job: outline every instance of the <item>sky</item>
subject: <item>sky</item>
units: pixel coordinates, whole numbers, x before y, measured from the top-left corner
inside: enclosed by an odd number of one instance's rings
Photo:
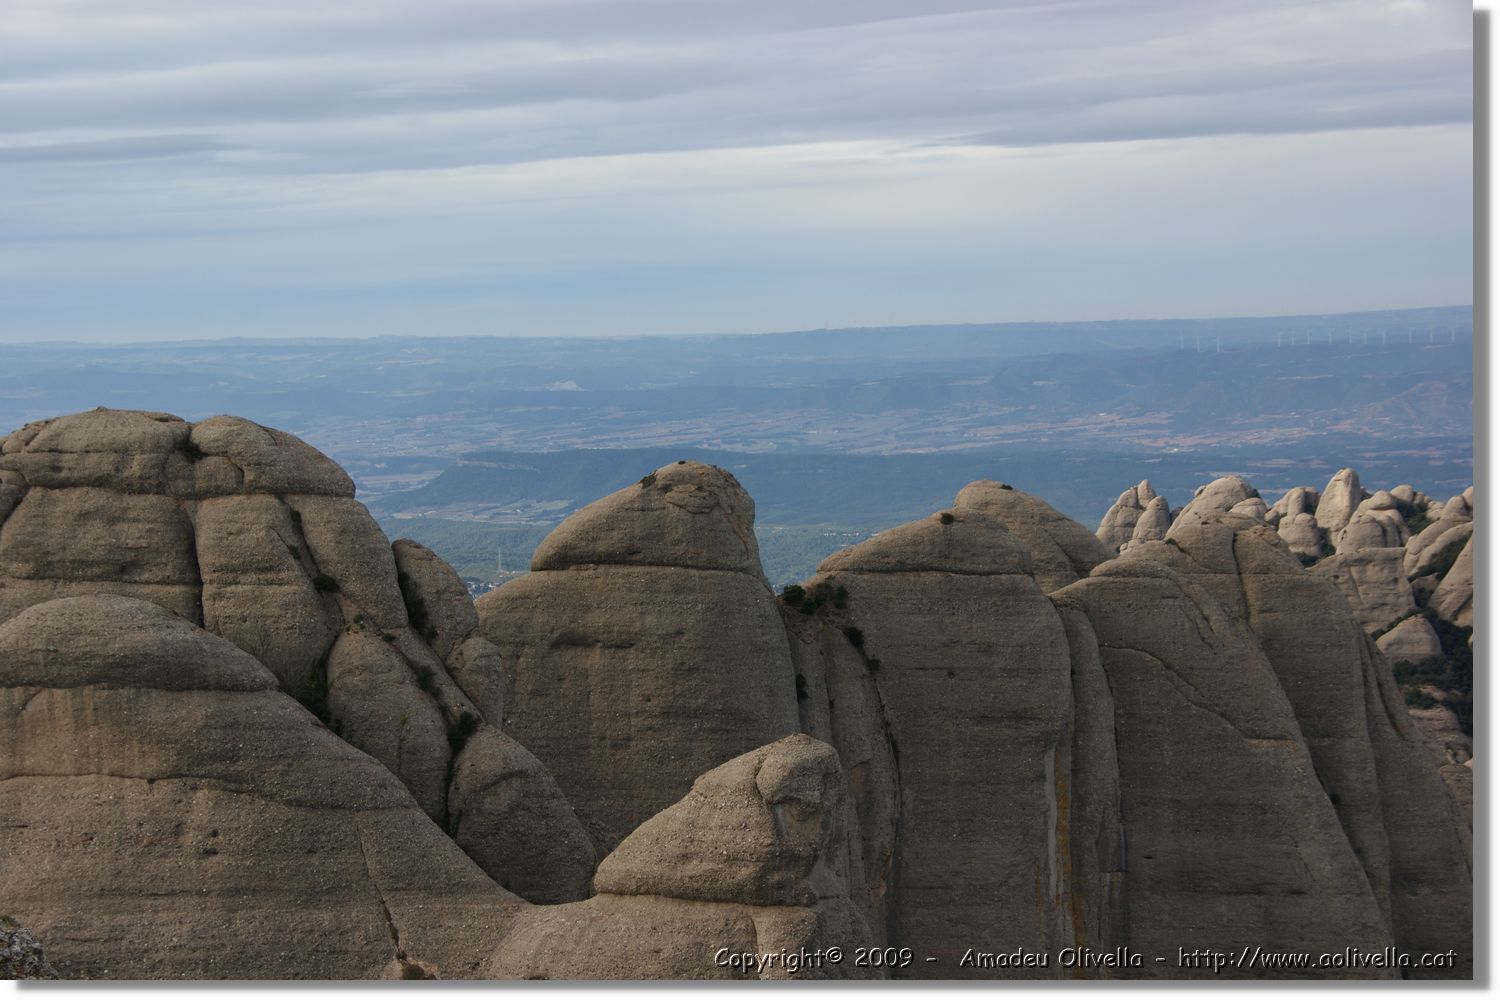
[[[723,0],[266,0],[237,4],[179,0],[6,0],[0,7],[0,342],[272,336],[675,334],[935,323],[1289,314],[1460,304],[1472,301],[1472,7],[1449,0]]]

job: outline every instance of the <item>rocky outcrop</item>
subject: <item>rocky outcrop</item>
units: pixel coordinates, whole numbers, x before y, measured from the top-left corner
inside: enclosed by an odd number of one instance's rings
[[[1473,541],[1472,536],[1465,543],[1451,569],[1443,576],[1430,601],[1430,606],[1440,617],[1459,626],[1470,627],[1473,623]]]
[[[1096,533],[1097,537],[1110,553],[1116,553],[1133,538],[1136,526],[1152,501],[1159,497],[1147,479],[1124,491],[1105,514]]]
[[[336,464],[293,436],[234,417],[215,417],[192,425],[168,414],[100,409],[27,425],[0,444],[0,469],[9,508],[0,519],[0,622],[54,597],[113,594],[151,601],[229,641],[270,669],[282,691],[300,700],[347,742],[376,758],[404,783],[431,818],[445,826],[459,821],[449,785],[465,740],[482,725],[499,722],[498,651],[476,634],[477,617],[454,571],[412,542],[391,546],[369,513],[354,498],[353,482]],[[481,805],[484,788],[505,799],[503,774],[481,777],[469,761],[462,798],[471,815],[489,815],[486,837],[577,844],[583,835],[565,802],[533,760],[529,789],[551,800],[541,812],[557,820],[552,829],[537,829],[531,817],[518,830],[497,830],[494,818],[516,814],[501,803]],[[459,841],[476,856],[492,860],[508,853],[474,840],[480,827],[470,821]],[[588,871],[564,874],[563,884],[586,883]],[[516,873],[491,869],[496,878],[516,882]],[[521,759],[515,746],[503,758]]]
[[[813,578],[774,597],[761,574],[750,498],[723,469],[677,462],[577,513],[538,548],[532,571],[472,605],[452,569],[416,543],[388,544],[328,461],[287,436],[226,418],[191,426],[162,415],[101,412],[25,428],[0,453],[0,816],[22,816],[0,856],[0,898],[42,941],[65,976],[841,977],[881,970],[800,957],[876,944],[913,950],[896,977],[1210,976],[1174,961],[1180,949],[1461,951],[1468,975],[1472,877],[1460,804],[1473,788],[1466,747],[1405,713],[1385,648],[1461,650],[1464,633],[1434,615],[1473,596],[1465,497],[1439,508],[1401,487],[1354,504],[1337,531],[1344,549],[1307,572],[1287,543],[1300,522],[1319,553],[1326,539],[1311,490],[1269,508],[1239,476],[1208,483],[1175,519],[1160,496],[1143,501],[1122,555],[1026,492],[989,481],[966,486],[951,507],[828,557]],[[1055,959],[1021,969],[963,960],[965,945],[998,942]],[[1453,518],[1423,542],[1363,547],[1360,531],[1401,532],[1452,507]],[[1139,950],[1142,967],[1066,967],[1060,949]],[[1393,969],[1295,969],[1295,975],[1388,976]],[[1433,676],[1404,672],[1408,697]]]
[[[288,696],[268,669],[238,648],[153,604],[114,595],[60,599],[25,610],[0,627],[0,813],[12,819],[0,857],[0,899],[44,941],[60,974],[72,978],[376,978],[386,975],[472,976],[522,903],[494,885],[424,813],[401,782],[374,760],[343,742]]]
[[[805,735],[794,735],[736,758],[698,778],[685,798],[637,827],[600,866],[595,884],[599,894],[585,902],[528,910],[485,968],[495,978],[555,979],[842,978],[870,975],[853,961],[852,949],[870,941],[870,931],[850,895],[859,893],[857,849],[839,757],[832,748]],[[784,963],[745,967],[743,956],[768,953],[811,954],[834,944],[850,950],[847,961],[791,966]]]
[[[955,508],[977,510],[1002,524],[1030,551],[1032,559],[1032,574],[1044,592],[1051,592],[1088,575],[1094,567],[1112,558],[1113,552],[1081,525],[1057,511],[1041,499],[1002,483],[986,480],[969,484],[955,497]],[[1150,484],[1143,481],[1137,489],[1138,496],[1150,491]],[[1162,499],[1153,494],[1149,504]]]
[[[1031,574],[1032,554],[1008,528],[970,504],[892,529],[827,559],[805,589],[844,593],[847,600],[821,612],[872,679],[901,804],[883,902],[886,939],[938,959],[919,974],[947,977],[990,976],[994,971],[962,967],[951,936],[955,927],[1003,926],[1016,946],[1048,950],[1087,936],[1056,901],[1069,891],[1064,842],[1072,842],[1067,827],[1059,831],[1058,788],[1067,786],[1072,665],[1064,623]],[[972,775],[983,772],[985,794],[973,795]],[[1055,968],[1006,974],[1057,976]],[[1079,913],[1099,908],[1080,902]]]
[[[1422,738],[1404,717],[1402,702],[1390,683],[1391,669],[1353,620],[1338,587],[1321,574],[1304,572],[1267,524],[1231,514],[1175,534],[1175,544],[1142,551],[1202,587],[1249,626],[1292,707],[1315,772],[1366,875],[1381,912],[1389,918],[1398,948],[1414,950],[1447,933],[1460,937],[1469,925],[1468,894],[1470,874],[1463,860],[1463,824],[1445,793]],[[1414,902],[1403,894],[1413,881],[1421,881],[1432,896],[1445,896],[1447,909]],[[1450,863],[1440,878],[1430,866],[1432,855]]]
[[[608,853],[640,823],[682,797],[699,774],[735,756],[799,730],[793,665],[774,596],[762,576],[753,528],[753,502],[728,472],[696,462],[667,466],[567,518],[538,548],[530,572],[477,601],[481,635],[499,648],[504,680],[505,729],[541,761],[573,804],[599,853]]]
[[[1407,662],[1416,663],[1442,653],[1441,645],[1429,622],[1421,615],[1414,615],[1401,620],[1388,631],[1378,636],[1376,640],[1377,646],[1391,663]]]
[[[1150,501],[1136,524],[1130,540],[1131,545],[1163,540],[1171,526],[1172,518],[1166,498],[1159,496]]]
[[[1321,493],[1316,512],[1316,522],[1322,530],[1333,536],[1343,529],[1367,495],[1362,486],[1358,475],[1353,469],[1345,468],[1335,474]]]
[[[1340,552],[1374,548],[1404,547],[1411,535],[1394,495],[1382,489],[1361,502],[1343,528],[1338,531],[1333,540],[1334,549]]]
[[[1379,548],[1341,552],[1319,562],[1310,571],[1330,580],[1339,587],[1364,632],[1370,633],[1386,628],[1416,608],[1412,589],[1401,569],[1405,550],[1399,548]]]
[[[1202,946],[1236,952],[1245,947],[1382,947],[1392,941],[1389,923],[1317,773],[1293,709],[1273,668],[1252,633],[1205,590],[1151,555],[1151,550],[1172,547],[1164,543],[1138,547],[1057,596],[1076,604],[1092,624],[1114,704],[1129,919],[1125,942],[1149,955],[1170,952],[1186,933]],[[1192,975],[1190,969],[1155,969],[1152,975]]]

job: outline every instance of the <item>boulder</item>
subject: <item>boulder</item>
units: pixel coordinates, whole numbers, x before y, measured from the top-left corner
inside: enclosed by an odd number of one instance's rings
[[[1411,535],[1395,499],[1388,491],[1378,491],[1359,505],[1344,527],[1335,534],[1333,542],[1336,551],[1356,551],[1361,549],[1403,547]]]
[[[1317,525],[1314,515],[1307,513],[1300,513],[1282,519],[1278,526],[1278,532],[1290,551],[1296,555],[1316,560],[1324,555],[1323,548],[1324,533]]]
[[[1465,544],[1451,568],[1442,578],[1430,600],[1429,607],[1442,618],[1458,626],[1473,627],[1473,598],[1474,582],[1473,559],[1473,540],[1471,536]]]
[[[1375,632],[1392,624],[1416,607],[1411,586],[1402,569],[1404,548],[1377,548],[1338,553],[1316,564],[1311,571],[1332,581],[1339,587],[1359,623],[1366,632]]]
[[[1441,655],[1442,649],[1437,636],[1425,618],[1418,614],[1403,619],[1388,631],[1378,637],[1376,641],[1378,647],[1392,663],[1406,662],[1417,663],[1430,657]]]
[[[913,975],[948,977],[996,976],[996,971],[959,966],[962,949],[953,949],[953,928],[1001,928],[1016,947],[1052,950],[1074,939],[1071,915],[1060,906],[1070,873],[1058,836],[1059,788],[1067,788],[1066,759],[1071,747],[1071,658],[1063,622],[1030,573],[1031,553],[1004,525],[962,502],[949,511],[881,533],[824,561],[805,589],[844,590],[845,606],[820,608],[836,641],[857,658],[874,684],[883,738],[890,742],[900,800],[899,824],[883,898],[889,940],[938,959]],[[1057,975],[1057,967],[1021,970],[1020,975]],[[983,774],[984,794],[974,794],[973,775]]]
[[[708,978],[843,978],[870,974],[853,963],[852,949],[870,941],[870,930],[851,901],[851,838],[846,787],[836,751],[805,735],[795,735],[740,756],[699,777],[683,800],[638,826],[599,867],[596,896],[586,901],[528,911],[489,962],[487,972],[495,978],[703,979]],[[803,967],[731,965],[727,958],[786,950],[795,957],[832,945],[850,950],[849,960]]]
[[[587,898],[598,857],[573,810],[539,760],[493,726],[482,723],[455,758],[448,800],[450,819],[449,831],[457,843],[502,887],[536,904],[553,904]]]
[[[1335,474],[1321,493],[1316,512],[1317,525],[1331,536],[1343,529],[1366,496],[1357,474],[1353,469],[1345,468]]]
[[[1196,490],[1192,499],[1173,521],[1173,527],[1167,537],[1181,525],[1208,519],[1229,511],[1246,501],[1259,498],[1259,494],[1243,477],[1232,475],[1218,478]],[[1255,508],[1263,517],[1265,509],[1263,502]]]
[[[1150,501],[1136,525],[1130,541],[1131,545],[1163,540],[1171,526],[1171,515],[1166,498],[1158,496]]]
[[[1472,521],[1440,521],[1430,525],[1407,543],[1403,560],[1403,570],[1409,578],[1413,579],[1435,573],[1446,573],[1473,532]]]
[[[33,424],[8,436],[0,453],[0,475],[9,508],[0,523],[0,622],[55,597],[114,594],[151,601],[235,644],[270,669],[281,690],[307,705],[348,742],[379,760],[404,780],[432,819],[449,826],[446,803],[454,737],[461,727],[501,716],[500,653],[476,633],[477,616],[457,575],[415,542],[392,547],[365,508],[353,499],[353,482],[335,463],[289,434],[229,416],[190,424],[168,414],[97,410]],[[574,824],[551,832],[562,841],[581,835]],[[503,788],[500,774],[494,782],[474,779],[474,788]],[[486,858],[495,850],[467,841]],[[490,816],[521,815],[499,807]]]

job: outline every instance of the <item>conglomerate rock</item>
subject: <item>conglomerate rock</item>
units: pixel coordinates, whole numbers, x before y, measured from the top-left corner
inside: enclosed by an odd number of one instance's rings
[[[412,542],[392,547],[368,511],[354,499],[354,484],[334,462],[289,434],[234,417],[214,417],[193,425],[168,414],[100,409],[31,424],[7,436],[0,450],[6,504],[0,507],[0,623],[53,598],[110,594],[149,600],[233,643],[272,671],[281,690],[303,702],[348,743],[371,754],[404,782],[433,821],[450,824],[449,781],[465,735],[483,722],[499,723],[498,652],[475,633],[478,621],[454,572]],[[530,787],[554,800],[544,812],[559,824],[542,830],[530,822],[511,832],[488,826],[487,837],[576,843],[583,834],[550,780],[539,770]],[[501,796],[502,782],[472,777],[463,798],[468,808],[497,818],[511,812],[478,804],[486,788]],[[478,829],[471,821],[459,843],[486,860],[516,854],[473,841]],[[586,882],[586,871],[562,875],[563,884]],[[515,874],[497,869],[489,873],[507,881]]]

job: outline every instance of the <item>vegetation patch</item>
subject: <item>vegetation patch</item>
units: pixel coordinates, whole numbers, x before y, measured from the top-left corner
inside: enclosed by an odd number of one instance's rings
[[[653,472],[643,477],[639,481],[639,485],[644,489],[654,486],[657,480],[657,475]]]
[[[780,598],[782,603],[807,615],[813,615],[826,606],[841,610],[848,607],[849,594],[846,587],[834,584],[831,580],[823,580],[813,585],[810,589],[794,584],[783,587]]]
[[[944,511],[940,515],[940,522],[945,525],[950,525],[956,522],[953,513]]]
[[[1442,650],[1441,654],[1416,662],[1402,661],[1394,665],[1393,673],[1408,705],[1420,708],[1430,708],[1440,704],[1453,712],[1465,734],[1472,735],[1473,698],[1472,694],[1473,652],[1469,644],[1472,628],[1455,625],[1440,618],[1429,610],[1423,613],[1436,634]],[[1425,688],[1435,688],[1439,693],[1435,699]]]
[[[207,457],[206,453],[189,437],[185,437],[178,446],[178,451],[188,462],[195,463]]]
[[[320,572],[313,577],[312,582],[315,590],[325,593],[338,593],[341,589],[337,580],[325,573]]]
[[[798,672],[795,676],[796,697],[800,702],[809,699],[808,686],[806,677]]]
[[[842,631],[847,640],[856,648],[861,650],[864,648],[865,640],[862,630],[855,626],[845,626]]]

